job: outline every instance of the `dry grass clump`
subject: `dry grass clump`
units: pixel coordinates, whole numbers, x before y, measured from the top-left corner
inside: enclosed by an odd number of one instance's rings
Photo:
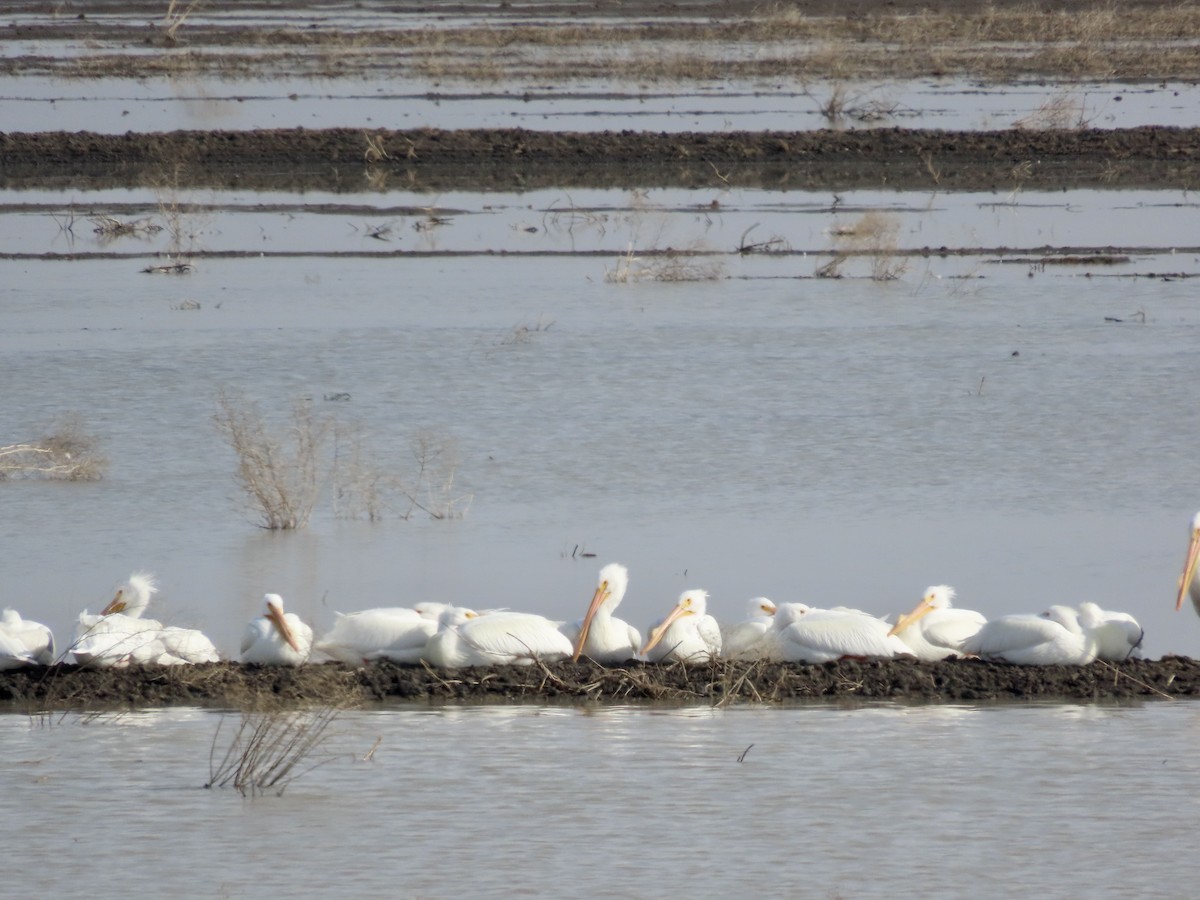
[[[314,760],[328,736],[326,731],[339,714],[337,709],[326,708],[313,711],[279,711],[243,714],[240,723],[219,762],[216,756],[224,719],[219,722],[210,751],[208,788],[233,786],[243,797],[256,795],[271,791],[280,797],[291,782],[331,760],[332,756],[324,754]]]
[[[271,428],[257,404],[240,395],[221,390],[218,394],[214,421],[238,459],[236,478],[261,527],[271,530],[290,530],[306,526],[327,481],[332,483],[333,514],[339,518],[380,520],[389,509],[400,509],[399,516],[408,519],[416,509],[435,519],[456,519],[464,516],[474,496],[456,489],[459,455],[455,438],[430,430],[418,431],[409,444],[415,468],[408,478],[380,467],[361,427],[316,414],[309,400],[296,401],[283,429]],[[326,400],[349,399],[349,394],[329,394]]]
[[[133,220],[122,220],[112,216],[103,215],[89,217],[88,221],[92,223],[93,230],[102,244],[127,236],[140,237],[147,237],[161,232],[163,227],[154,222],[152,218],[146,217]]]
[[[898,252],[900,223],[895,217],[877,210],[872,210],[865,213],[854,223],[835,225],[831,230],[836,250],[834,258],[828,263],[818,269],[816,273],[818,277],[840,277],[840,267],[848,256],[866,257],[870,260],[871,279],[875,281],[889,281],[897,279],[908,269],[909,261]]]
[[[102,477],[108,461],[98,452],[96,439],[85,432],[77,419],[69,418],[47,434],[37,439],[0,446],[0,481],[22,478],[41,478],[73,481],[96,480]]]
[[[285,438],[271,433],[257,405],[245,398],[222,391],[217,396],[218,411],[214,416],[215,423],[234,451],[238,460],[237,481],[259,514],[261,527],[271,530],[299,529],[308,523],[319,492],[318,472],[322,446],[329,424],[315,414],[309,401],[297,401],[293,406]]]
[[[690,282],[719,280],[725,276],[724,262],[717,259],[705,258],[703,250],[686,250],[646,251],[644,255],[639,255],[631,242],[625,254],[621,255],[615,267],[605,269],[605,281],[612,283],[625,283],[646,281],[667,282]]]
[[[1013,122],[1014,128],[1029,130],[1078,130],[1088,127],[1091,123],[1091,118],[1087,114],[1085,97],[1076,97],[1068,93],[1059,93],[1049,98],[1031,113]]]

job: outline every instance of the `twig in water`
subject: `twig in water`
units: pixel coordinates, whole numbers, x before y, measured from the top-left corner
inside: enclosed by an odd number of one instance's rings
[[[749,752],[754,745],[752,742],[737,758],[737,763],[744,763],[746,757]]]

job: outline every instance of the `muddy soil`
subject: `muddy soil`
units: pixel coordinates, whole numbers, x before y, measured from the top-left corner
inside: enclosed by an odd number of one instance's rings
[[[228,663],[188,666],[93,670],[63,665],[0,673],[0,706],[27,713],[56,709],[139,708],[178,705],[252,709],[270,709],[303,706],[355,707],[375,703],[414,702],[624,703],[648,701],[697,704],[857,701],[946,702],[1070,700],[1087,702],[1200,697],[1200,661],[1177,656],[1154,661],[1129,661],[1116,666],[1100,663],[1082,667],[1020,667],[965,660],[924,663],[913,660],[844,661],[819,665],[728,663],[692,667],[637,664],[607,668],[589,663],[439,670],[380,662],[358,670],[336,663],[298,667],[257,667]]]
[[[845,131],[706,133],[665,134],[627,131],[595,133],[539,132],[522,130],[398,131],[349,129],[232,131],[106,134],[88,133],[0,133],[0,188],[8,190],[37,187],[88,190],[143,187],[297,191],[516,191],[541,188],[761,187],[766,189],[828,191],[860,189],[1010,191],[1017,189],[1131,188],[1190,189],[1200,182],[1200,128],[1143,127],[1119,130],[954,132],[892,128]]]

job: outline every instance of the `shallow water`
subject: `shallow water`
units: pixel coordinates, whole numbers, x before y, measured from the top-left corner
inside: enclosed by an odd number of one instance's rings
[[[5,329],[0,336],[0,433],[22,437],[72,411],[100,438],[112,465],[100,482],[5,484],[0,534],[8,555],[3,601],[51,625],[63,642],[79,609],[101,607],[127,572],[146,567],[162,577],[159,618],[204,628],[229,656],[265,591],[276,591],[321,631],[341,611],[429,599],[528,609],[564,619],[581,616],[600,564],[617,559],[631,566],[633,586],[622,612],[641,627],[663,614],[681,590],[704,586],[719,617],[737,617],[755,594],[895,612],[911,607],[928,583],[953,583],[963,604],[994,615],[1089,599],[1135,613],[1146,628],[1148,654],[1200,652],[1200,623],[1170,608],[1195,498],[1189,494],[1200,431],[1187,385],[1198,366],[1200,316],[1188,281],[1123,280],[1026,271],[964,282],[912,273],[898,281],[796,280],[795,265],[778,263],[778,279],[608,284],[602,258],[483,256],[453,258],[204,260],[190,277],[147,276],[130,260],[0,262]],[[457,442],[456,498],[466,518],[437,522],[398,503],[377,523],[339,519],[326,492],[306,532],[261,533],[239,505],[232,455],[211,422],[219,388],[242,391],[276,421],[297,398],[312,398],[319,413],[360,428],[379,472],[413,478],[412,439],[422,432]]]
[[[0,801],[10,820],[21,818],[5,845],[10,859],[22,861],[8,876],[24,892],[70,897],[138,893],[223,897],[377,895],[434,897],[578,895],[612,897],[675,894],[710,897],[752,893],[859,896],[891,884],[932,897],[962,897],[963,884],[989,884],[988,894],[1059,897],[1188,896],[1200,871],[1190,847],[1198,810],[1178,789],[1200,776],[1194,751],[1200,708],[1187,702],[1125,707],[1064,706],[679,709],[406,708],[342,713],[320,755],[333,759],[293,782],[282,795],[243,800],[231,789],[203,790],[219,714],[184,710],[45,720],[0,716],[8,763],[0,774]],[[73,822],[64,853],[63,822]]]

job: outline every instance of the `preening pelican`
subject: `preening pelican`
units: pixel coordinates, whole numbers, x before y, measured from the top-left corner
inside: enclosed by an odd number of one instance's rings
[[[721,658],[735,660],[779,660],[779,651],[773,628],[777,605],[768,598],[760,596],[748,600],[748,617],[739,623],[721,624]]]
[[[1142,658],[1141,646],[1144,636],[1144,631],[1134,617],[1127,613],[1104,610],[1094,603],[1086,602],[1079,606],[1081,617],[1085,614],[1093,621],[1097,623],[1094,631],[1098,643],[1097,658],[1111,662],[1118,662],[1133,658]]]
[[[820,663],[846,658],[890,658],[911,653],[907,645],[890,633],[890,624],[865,612],[843,608],[831,609],[814,609],[802,603],[779,604],[775,617],[774,628],[782,660],[790,662]]]
[[[635,658],[641,643],[641,633],[632,625],[614,616],[614,612],[621,602],[628,588],[628,570],[623,564],[611,563],[600,569],[598,583],[584,618],[578,622],[566,624],[561,629],[573,645],[572,659],[577,661],[582,654],[601,664],[619,663]]]
[[[84,612],[79,616],[75,640],[70,650],[78,664],[99,667],[125,666],[131,664],[171,665],[216,662],[220,656],[210,640],[198,630],[172,626],[164,627],[160,621],[142,617],[158,588],[153,576],[144,572],[135,572],[116,592],[114,597],[97,616]]]
[[[40,623],[24,619],[14,610],[7,608],[0,615],[0,671],[20,668],[32,665],[49,665],[54,661],[55,649],[53,635],[48,627]]]
[[[244,663],[264,665],[282,665],[297,666],[306,662],[312,649],[313,637],[312,629],[293,613],[285,613],[281,595],[270,593],[264,596],[265,613],[248,624],[243,636],[240,659]]]
[[[640,654],[653,662],[670,662],[705,663],[718,656],[721,651],[721,633],[717,621],[706,612],[708,593],[702,590],[690,590],[683,593],[670,613],[652,627],[647,642],[640,650]]]
[[[1022,665],[1086,665],[1096,658],[1100,644],[1094,631],[1098,623],[1091,608],[1082,612],[1062,605],[1056,605],[1039,615],[1022,614],[1005,616],[989,621],[964,645],[964,652],[986,659]]]
[[[313,648],[335,659],[353,665],[360,665],[378,659],[385,659],[404,664],[415,664],[419,662],[429,639],[438,629],[437,616],[424,615],[415,608],[394,607],[370,609],[347,614],[338,613],[334,626]]]
[[[913,610],[899,618],[888,634],[898,636],[913,654],[925,661],[940,661],[949,656],[959,657],[963,656],[963,646],[987,621],[985,616],[975,611],[953,608],[953,601],[956,595],[954,589],[946,584],[928,587],[921,600]]]
[[[1182,608],[1184,595],[1189,593],[1196,611],[1200,616],[1200,557],[1200,511],[1193,518],[1191,525],[1191,534],[1183,571],[1180,577],[1176,606],[1177,611]]]
[[[545,662],[559,661],[571,656],[573,647],[569,639],[560,632],[556,624],[543,616],[502,610],[479,615],[473,611],[454,608],[442,613],[438,632],[429,639],[422,658],[434,666],[448,668],[510,664],[532,664],[535,659]]]

